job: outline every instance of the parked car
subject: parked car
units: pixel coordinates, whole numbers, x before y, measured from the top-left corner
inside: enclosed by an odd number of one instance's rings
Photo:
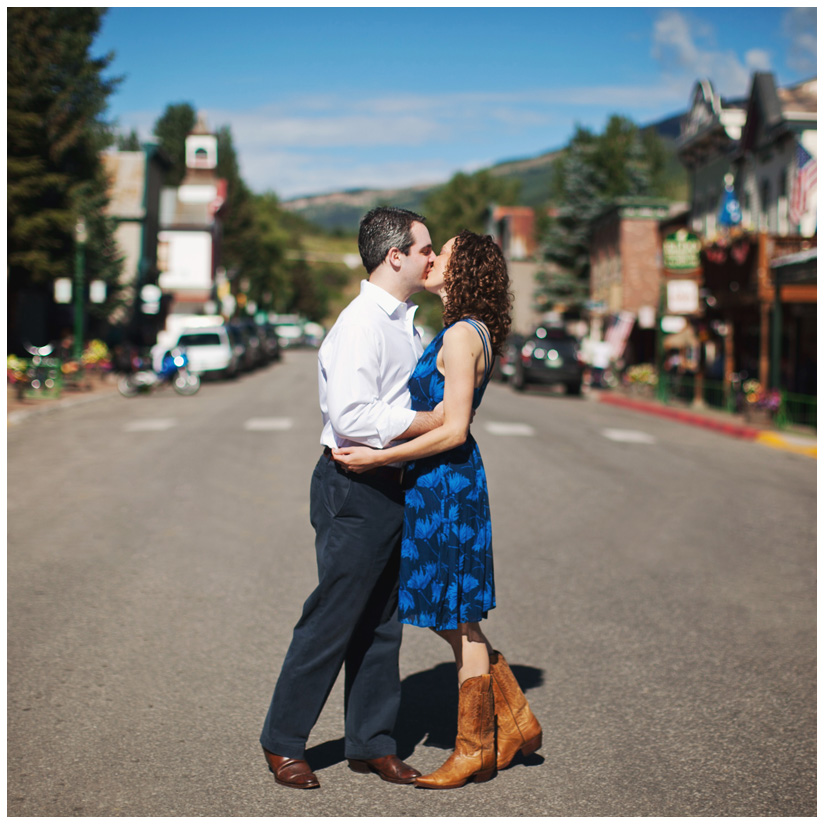
[[[524,342],[515,361],[512,375],[510,381],[514,389],[522,391],[532,384],[564,384],[568,395],[580,395],[582,391],[583,374],[585,366],[580,354],[578,340],[561,328],[544,326],[538,326]]]
[[[201,327],[184,330],[179,336],[176,345],[185,349],[189,362],[190,371],[199,375],[209,375],[225,377],[235,377],[239,369],[239,359],[230,339],[227,329],[223,325],[212,327]]]
[[[296,315],[279,315],[277,316],[271,316],[270,320],[276,330],[281,348],[299,347],[305,345],[304,319]]]
[[[281,348],[277,332],[272,324],[267,322],[258,325],[262,335],[262,341],[268,362],[281,360]]]
[[[255,363],[255,355],[245,330],[239,325],[235,323],[228,323],[226,328],[234,349],[237,354],[239,363],[239,371],[244,372],[254,369]]]
[[[320,324],[313,322],[308,322],[303,325],[304,342],[306,346],[317,348],[321,345],[326,333],[325,328]]]

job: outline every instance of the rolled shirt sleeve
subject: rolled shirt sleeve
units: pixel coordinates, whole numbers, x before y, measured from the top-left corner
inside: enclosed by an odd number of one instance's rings
[[[341,326],[325,351],[319,354],[319,377],[322,413],[332,427],[338,447],[350,442],[381,448],[388,446],[410,427],[416,415],[410,407],[407,385],[409,370],[398,369],[389,364],[386,338],[376,329],[364,324],[346,324]]]

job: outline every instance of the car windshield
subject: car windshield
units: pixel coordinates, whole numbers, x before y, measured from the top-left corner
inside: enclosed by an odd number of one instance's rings
[[[189,333],[180,336],[178,343],[182,346],[217,346],[221,344],[221,339],[218,333],[213,332],[209,333],[205,332]]]

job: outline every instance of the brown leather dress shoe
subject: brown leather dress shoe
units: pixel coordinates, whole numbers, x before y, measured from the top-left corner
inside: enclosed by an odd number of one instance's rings
[[[421,776],[420,772],[400,760],[395,754],[368,760],[348,759],[350,769],[359,773],[376,773],[382,780],[397,784],[412,784],[417,777]]]
[[[320,784],[317,778],[306,761],[280,756],[263,749],[266,760],[277,783],[286,787],[301,789],[310,789],[319,788]]]

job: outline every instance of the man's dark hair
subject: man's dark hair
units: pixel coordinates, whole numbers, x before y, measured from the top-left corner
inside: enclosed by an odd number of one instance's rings
[[[411,228],[413,223],[418,222],[423,224],[427,221],[423,216],[402,208],[382,206],[371,210],[361,219],[358,244],[363,265],[369,276],[384,260],[391,248],[397,248],[406,256],[413,242]]]

